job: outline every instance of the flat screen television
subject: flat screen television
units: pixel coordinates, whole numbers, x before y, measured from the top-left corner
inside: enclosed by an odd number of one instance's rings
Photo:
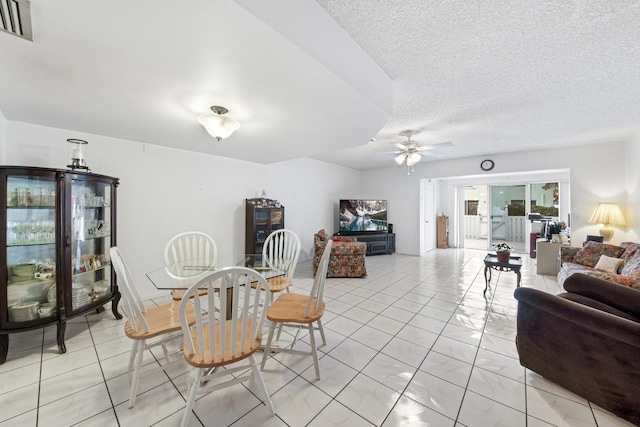
[[[388,230],[387,215],[387,200],[341,199],[339,206],[339,233],[360,232],[385,232]]]

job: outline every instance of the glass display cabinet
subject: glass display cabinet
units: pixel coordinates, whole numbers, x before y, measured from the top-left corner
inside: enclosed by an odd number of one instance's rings
[[[116,189],[119,182],[117,178],[77,171],[30,167],[0,166],[0,197],[2,201],[0,239],[3,251],[0,267],[0,364],[6,361],[9,343],[9,334],[43,327],[57,322],[57,342],[60,354],[66,351],[64,340],[66,319],[94,310],[101,312],[105,303],[112,302],[112,311],[117,319],[123,318],[116,308],[120,297],[109,257],[109,248],[116,244]]]
[[[245,239],[245,254],[261,254],[264,242],[270,233],[277,230],[284,228],[284,206],[275,200],[267,199],[245,199],[246,212]]]

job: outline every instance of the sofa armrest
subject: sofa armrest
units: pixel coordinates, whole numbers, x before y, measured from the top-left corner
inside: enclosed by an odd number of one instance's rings
[[[535,308],[536,312],[542,312],[549,315],[562,320],[568,330],[574,329],[583,329],[599,335],[606,335],[612,339],[640,348],[640,324],[634,321],[626,319],[568,299],[532,288],[520,287],[515,290],[514,296],[519,302],[518,312],[522,311],[519,304],[525,304],[530,307]],[[527,319],[522,320],[519,312],[517,330],[539,327],[536,322],[528,324]]]
[[[623,285],[580,273],[576,273],[568,277],[562,285],[567,292],[579,294],[613,307],[636,317],[640,317],[640,291]]]
[[[564,245],[560,247],[560,257],[561,265],[565,262],[571,262],[575,256],[581,248],[577,247],[565,246]]]

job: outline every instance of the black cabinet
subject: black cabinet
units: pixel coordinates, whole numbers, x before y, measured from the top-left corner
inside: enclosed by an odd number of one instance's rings
[[[284,207],[275,201],[268,199],[246,199],[245,203],[246,207],[245,234],[245,254],[262,254],[262,250],[264,242],[269,234],[276,230],[284,228]]]
[[[360,232],[342,232],[338,235],[352,236],[356,236],[359,242],[365,242],[367,245],[367,250],[366,255],[389,254],[395,252],[396,248],[395,237],[395,233]]]
[[[116,196],[117,178],[77,171],[30,167],[0,166],[0,196],[1,204],[0,220],[5,225],[0,228],[0,244],[3,248],[2,261],[0,265],[0,363],[4,363],[8,352],[9,334],[42,327],[57,322],[57,342],[61,354],[66,351],[64,340],[66,319],[94,310],[103,311],[104,303],[111,302],[114,315],[121,318],[116,307],[120,297],[109,258],[109,248],[116,244]]]

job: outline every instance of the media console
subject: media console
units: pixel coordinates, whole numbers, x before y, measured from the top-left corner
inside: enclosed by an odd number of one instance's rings
[[[390,254],[396,251],[395,233],[379,232],[381,233],[373,232],[343,232],[335,234],[338,236],[356,236],[359,242],[365,242],[367,245],[366,255],[386,254]]]

